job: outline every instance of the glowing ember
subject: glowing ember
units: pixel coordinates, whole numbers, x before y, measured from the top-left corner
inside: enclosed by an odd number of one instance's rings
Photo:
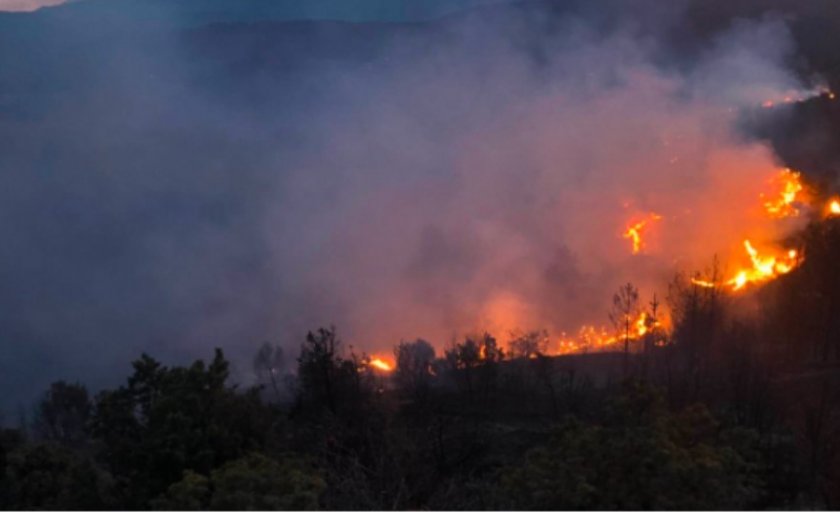
[[[369,361],[369,366],[381,371],[387,372],[391,372],[393,369],[392,365],[385,361],[379,358],[374,358]]]
[[[801,103],[815,97],[825,95],[831,100],[835,99],[835,93],[825,86],[821,86],[807,92],[791,91],[774,99],[770,99],[762,102],[761,105],[764,108],[772,108],[778,105],[788,105],[796,103]]]
[[[718,285],[716,283],[698,278],[691,278],[691,282],[695,285],[706,288],[714,288]]]
[[[835,216],[840,215],[840,199],[835,198],[830,200],[825,209],[827,216]]]
[[[799,215],[799,211],[796,205],[797,200],[804,187],[801,182],[800,173],[785,168],[775,180],[780,186],[780,190],[777,198],[765,202],[764,206],[767,212],[774,218],[781,218],[795,216]]]
[[[642,234],[649,222],[659,220],[663,217],[655,213],[651,213],[648,218],[629,225],[627,229],[622,236],[627,239],[631,240],[633,254],[639,254],[645,245],[642,236]]]

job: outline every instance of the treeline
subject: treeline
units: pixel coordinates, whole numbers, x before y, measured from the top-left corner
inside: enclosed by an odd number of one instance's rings
[[[839,505],[837,442],[840,425],[840,268],[840,224],[832,221],[813,224],[801,237],[808,257],[801,268],[754,293],[738,297],[676,277],[667,298],[674,324],[670,337],[633,341],[626,353],[598,353],[559,357],[546,356],[546,333],[524,333],[503,346],[489,333],[470,336],[439,354],[427,341],[402,342],[394,349],[395,371],[379,370],[368,357],[343,345],[334,327],[309,332],[296,359],[289,361],[281,348],[267,343],[254,357],[258,386],[241,388],[229,383],[229,363],[218,349],[211,361],[170,368],[143,354],[122,386],[91,396],[84,385],[57,381],[47,390],[27,425],[0,431],[0,507],[7,509],[652,509],[832,508]],[[651,308],[629,284],[618,291],[612,312],[617,324],[634,308]]]

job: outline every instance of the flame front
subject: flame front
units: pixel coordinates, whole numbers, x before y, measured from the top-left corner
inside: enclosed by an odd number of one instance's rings
[[[736,291],[744,288],[747,284],[754,283],[759,283],[773,279],[781,275],[788,273],[801,263],[798,251],[791,249],[784,253],[777,255],[760,255],[749,240],[744,240],[744,247],[749,256],[752,266],[738,271],[737,275],[724,283]]]
[[[642,312],[629,319],[630,330],[626,333],[617,331],[622,329],[611,329],[604,326],[585,325],[580,328],[576,336],[562,334],[550,350],[550,355],[562,355],[592,351],[600,351],[607,350],[624,342],[626,338],[630,342],[637,342],[651,334],[653,344],[661,344],[663,340],[653,336],[656,332],[664,329],[665,325],[659,320],[654,318],[646,312]]]

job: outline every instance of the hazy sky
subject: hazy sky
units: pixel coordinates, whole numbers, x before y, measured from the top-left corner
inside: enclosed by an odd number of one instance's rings
[[[32,11],[44,7],[58,5],[64,3],[65,0],[0,0],[0,11]]]

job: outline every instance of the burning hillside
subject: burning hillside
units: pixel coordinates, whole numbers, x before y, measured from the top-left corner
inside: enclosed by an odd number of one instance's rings
[[[752,226],[744,226],[744,232],[754,239],[762,240],[759,249],[750,238],[743,239],[743,253],[739,255],[737,251],[723,264],[729,273],[713,281],[699,274],[689,280],[693,285],[705,288],[720,288],[729,293],[740,292],[773,280],[794,270],[803,262],[806,256],[800,248],[788,246],[781,240],[762,238],[762,234],[769,233],[767,225],[802,216],[814,219],[819,217],[840,215],[840,202],[835,198],[820,201],[818,193],[806,189],[801,173],[788,169],[782,169],[766,180],[767,191],[756,196],[754,205],[737,205],[748,209],[763,208],[765,215],[762,221]],[[588,325],[581,327],[576,336],[561,335],[558,339],[549,345],[549,353],[558,355],[590,351],[611,350],[620,348],[621,342],[632,343],[643,341],[657,344],[666,343],[668,326],[667,314],[643,311],[623,317],[611,327]],[[630,251],[634,256],[643,253],[648,236],[655,237],[655,232],[647,233],[649,223],[663,220],[663,215],[652,213],[642,220],[630,222],[622,237],[630,240]],[[672,216],[672,221],[679,223],[679,216]],[[622,331],[622,323],[632,327]],[[832,98],[834,94],[826,93]]]

